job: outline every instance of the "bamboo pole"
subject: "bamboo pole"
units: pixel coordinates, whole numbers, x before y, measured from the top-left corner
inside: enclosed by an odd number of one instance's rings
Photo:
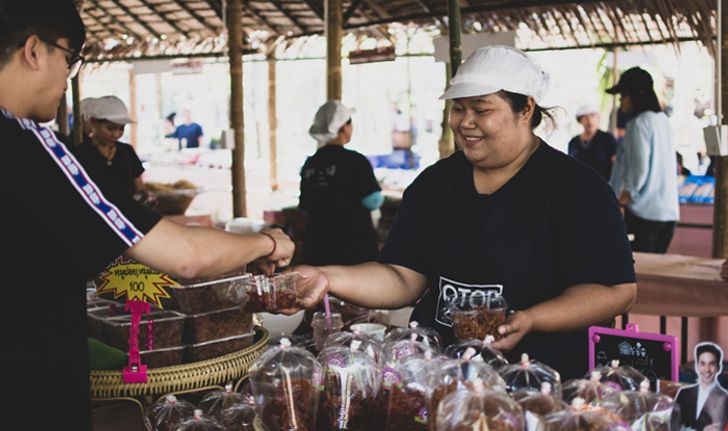
[[[327,45],[327,100],[341,100],[342,96],[342,69],[341,64],[342,60],[341,53],[341,42],[343,34],[343,17],[341,0],[325,0],[325,21]]]
[[[234,135],[234,144],[232,162],[233,212],[234,217],[243,217],[247,216],[245,171],[244,162],[244,140],[243,95],[243,35],[241,23],[242,17],[242,0],[227,0],[226,23],[228,34],[231,91],[230,108],[230,125]]]
[[[130,96],[129,105],[130,114],[132,121],[130,125],[130,144],[135,150],[137,147],[137,137],[138,133],[137,120],[137,97],[136,74],[133,68],[129,70],[129,86]]]
[[[75,145],[80,145],[83,139],[83,120],[81,117],[80,102],[81,98],[80,77],[80,72],[71,80],[72,87],[73,109],[74,126],[72,131],[73,135],[72,140]]]
[[[462,25],[461,13],[459,0],[448,0],[448,25],[451,72],[450,78],[455,75],[462,61],[461,33]]]
[[[275,58],[272,54],[268,62],[268,112],[269,134],[269,147],[270,169],[270,182],[272,191],[277,191],[279,187],[277,171],[277,106],[276,99],[277,95],[276,74],[276,62]]]
[[[716,258],[728,258],[728,157],[724,156],[722,157],[718,156],[716,160],[715,183],[715,190],[712,255]],[[717,54],[720,56],[721,74],[721,91],[722,107],[728,106],[728,0],[720,0],[720,21],[721,19],[720,48]],[[721,124],[728,124],[726,116],[722,116],[721,120]]]

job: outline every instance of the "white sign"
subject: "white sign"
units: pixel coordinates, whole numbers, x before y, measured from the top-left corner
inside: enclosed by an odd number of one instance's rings
[[[710,156],[728,156],[728,126],[724,125],[716,125],[703,128],[704,137],[706,146],[707,154]]]

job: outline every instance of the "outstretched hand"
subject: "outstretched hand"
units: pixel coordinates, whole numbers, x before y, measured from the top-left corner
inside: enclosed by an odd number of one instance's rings
[[[299,309],[308,309],[314,307],[321,302],[324,296],[329,290],[329,280],[323,271],[316,267],[303,265],[291,270],[299,274],[296,285],[296,291],[299,308],[294,308],[279,310],[281,313],[291,315],[301,310]]]
[[[506,323],[498,327],[498,332],[503,338],[492,343],[493,348],[503,351],[511,351],[531,329],[533,322],[530,316],[525,311],[519,311],[509,316],[509,317]]]
[[[279,228],[265,228],[260,231],[273,240],[274,245],[271,254],[260,260],[256,263],[259,269],[269,275],[275,272],[276,267],[281,268],[285,267],[289,265],[293,256],[295,249],[295,245],[291,239]]]

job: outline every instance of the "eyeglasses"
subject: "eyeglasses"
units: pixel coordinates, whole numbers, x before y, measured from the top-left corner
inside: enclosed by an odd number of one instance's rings
[[[40,40],[47,44],[62,50],[67,53],[66,60],[68,67],[68,79],[72,79],[77,75],[79,71],[81,66],[85,60],[83,56],[71,50],[56,43],[50,41],[40,37]]]

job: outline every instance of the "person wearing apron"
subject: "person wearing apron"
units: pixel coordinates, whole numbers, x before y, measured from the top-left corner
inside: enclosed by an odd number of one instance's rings
[[[548,86],[549,76],[522,52],[505,46],[491,46],[479,49],[462,64],[442,98],[454,101],[449,123],[460,151],[428,168],[408,187],[378,261],[354,266],[297,267],[305,277],[299,288],[301,307],[312,307],[328,292],[348,302],[372,308],[395,308],[415,304],[412,319],[439,331],[447,344],[454,340],[448,302],[485,296],[491,290],[505,296],[510,312],[507,322],[497,329],[502,338],[493,344],[514,360],[524,353],[560,371],[562,379],[581,377],[587,372],[587,327],[607,321],[629,309],[637,294],[632,256],[617,200],[605,180],[596,171],[545,144],[532,131],[549,112],[538,106]]]

